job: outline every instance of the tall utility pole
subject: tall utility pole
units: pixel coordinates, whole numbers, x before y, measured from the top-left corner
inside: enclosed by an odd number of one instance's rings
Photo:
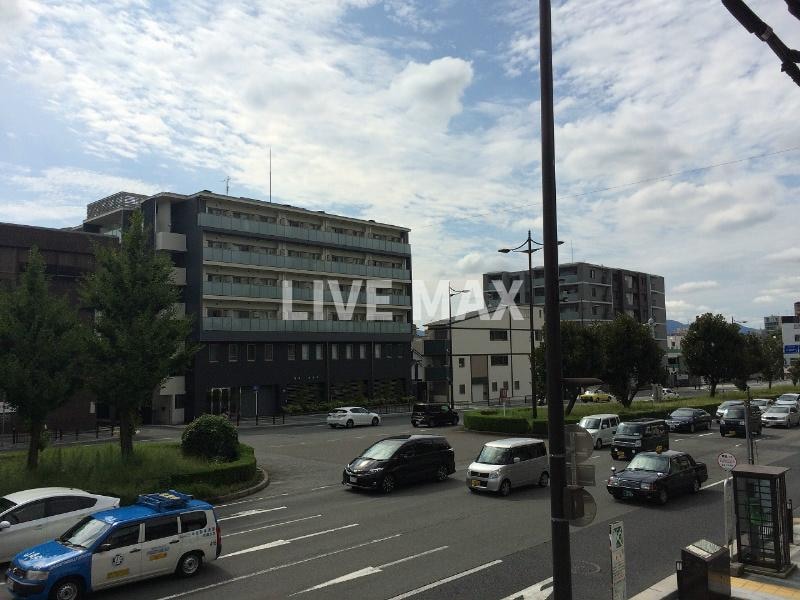
[[[468,292],[468,290],[454,290],[448,281],[448,329],[447,350],[446,354],[448,363],[447,366],[447,372],[449,392],[449,405],[452,410],[454,407],[453,373],[452,356],[452,317],[451,300],[453,296]]]
[[[564,411],[563,406],[559,300],[557,224],[555,166],[551,21],[551,0],[539,0],[540,41],[541,161],[543,204],[543,230],[545,285],[546,355],[547,380],[550,485],[553,585],[554,600],[572,600],[569,524],[565,517],[566,466],[565,451]]]
[[[534,275],[532,267],[532,254],[533,254],[531,233],[528,229],[527,247],[528,263],[529,291],[528,297],[529,303],[529,322],[530,344],[530,365],[531,375],[532,407],[531,414],[534,421],[537,417],[537,392],[536,367],[535,333],[534,324],[534,315],[533,308],[534,300],[533,296],[534,292]]]

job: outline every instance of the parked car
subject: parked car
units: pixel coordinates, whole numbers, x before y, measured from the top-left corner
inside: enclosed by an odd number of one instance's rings
[[[787,405],[779,405],[768,408],[761,416],[761,422],[764,427],[774,426],[783,426],[787,428],[793,426],[800,425],[800,412],[796,407]]]
[[[793,405],[799,409],[800,409],[800,393],[785,393],[778,397],[775,402],[775,405]]]
[[[769,408],[773,405],[773,401],[770,399],[764,399],[759,398],[751,400],[750,404],[755,407],[759,409],[762,413],[762,414]]]
[[[613,437],[621,420],[617,414],[595,414],[583,417],[579,423],[580,426],[587,430],[593,438],[596,449],[601,449],[604,445],[612,443]]]
[[[383,439],[366,449],[346,466],[342,475],[342,484],[356,488],[379,490],[387,494],[392,492],[398,484],[428,479],[444,481],[455,471],[454,451],[444,437],[433,435],[401,435]]]
[[[671,388],[662,388],[661,395],[662,399],[675,399],[680,398],[680,394],[676,391]],[[655,391],[651,395],[651,399],[655,399]]]
[[[328,414],[327,419],[328,425],[332,428],[340,427],[351,428],[357,425],[369,425],[376,426],[381,423],[381,418],[377,413],[371,412],[362,407],[342,407],[335,409]]]
[[[544,487],[548,485],[549,479],[547,451],[543,440],[531,438],[509,438],[486,443],[477,457],[467,470],[466,485],[471,492],[484,491],[495,492],[502,496],[507,496],[513,488],[528,485],[537,484]]]
[[[426,425],[430,427],[444,425],[456,425],[459,421],[458,413],[447,404],[441,403],[418,403],[413,405],[411,420],[412,425],[415,427],[422,425]]]
[[[221,532],[211,505],[170,489],[166,493],[141,495],[134,505],[102,511],[86,517],[56,539],[17,554],[13,559],[7,573],[8,588],[14,597],[32,600],[79,600],[87,593],[126,583],[172,573],[185,577],[194,576],[200,569],[203,562],[216,560],[221,551]]]
[[[612,474],[607,483],[607,491],[616,499],[643,498],[656,501],[663,505],[673,496],[685,491],[698,492],[703,482],[708,479],[707,468],[704,463],[696,461],[687,453],[675,451],[647,452],[636,455],[624,470],[617,472],[612,466]]]
[[[609,402],[617,400],[613,395],[599,388],[591,389],[578,396],[578,400],[582,402]]]
[[[712,418],[710,414],[704,410],[691,408],[681,408],[672,412],[668,417],[667,421],[670,431],[688,431],[692,433],[699,429],[704,429],[707,431],[711,429]]]
[[[0,563],[9,562],[14,555],[23,550],[55,538],[91,513],[120,506],[118,498],[93,494],[77,489],[69,488],[50,487],[33,489],[12,493],[0,499]]]
[[[745,435],[745,416],[746,410],[744,405],[739,405],[728,408],[723,416],[720,420],[720,432],[721,436],[725,436],[732,432],[736,435]],[[748,425],[752,435],[760,435],[762,429],[761,414],[759,410],[750,406]]]
[[[716,421],[719,423],[726,410],[731,407],[736,406],[743,406],[744,402],[741,400],[729,400],[721,403],[717,408],[715,416]]]
[[[648,419],[644,418],[631,420],[620,423],[612,440],[611,451],[612,459],[630,459],[637,454],[649,451],[663,451],[669,449],[669,430],[665,421],[661,419]]]

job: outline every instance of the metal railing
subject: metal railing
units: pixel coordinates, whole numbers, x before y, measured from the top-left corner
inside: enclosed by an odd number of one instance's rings
[[[128,209],[133,210],[139,206],[146,196],[127,192],[118,192],[91,203],[87,207],[87,219],[91,219],[120,209]]]
[[[207,281],[203,285],[203,293],[207,295],[248,297],[274,299],[281,299],[283,295],[282,287],[274,286]],[[389,298],[389,303],[382,302],[382,304],[405,306],[411,306],[411,297],[404,295],[377,294],[379,298]],[[293,300],[304,300],[311,301],[315,299],[313,290],[292,288],[291,295]],[[323,302],[333,302],[334,298],[330,290],[324,290],[323,297]],[[365,292],[360,292],[356,300],[357,304],[367,304],[367,296]],[[349,302],[349,294],[346,290],[342,295],[345,303]]]
[[[56,444],[83,441],[97,440],[103,438],[112,438],[119,434],[119,429],[117,425],[97,425],[91,429],[70,428],[66,429],[58,427],[48,427],[46,432],[49,437],[49,443]],[[30,435],[27,431],[19,430],[14,426],[8,431],[0,435],[0,448],[7,449],[22,448],[28,445],[30,441]]]
[[[413,324],[407,323],[384,321],[350,321],[298,320],[260,319],[244,319],[229,317],[204,317],[203,322],[203,330],[208,331],[268,331],[272,332],[353,333],[388,334],[411,333]]]

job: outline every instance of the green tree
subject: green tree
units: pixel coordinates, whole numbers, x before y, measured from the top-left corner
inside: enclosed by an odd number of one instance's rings
[[[603,325],[601,329],[602,344],[605,361],[602,379],[607,382],[610,390],[625,407],[629,407],[639,389],[646,385],[663,381],[664,372],[663,363],[664,352],[652,335],[648,326],[638,323],[633,317],[623,314],[616,317],[613,322]]]
[[[75,311],[64,298],[50,294],[43,259],[34,247],[30,252],[29,262],[18,286],[10,290],[0,291],[0,384],[9,403],[28,427],[30,436],[27,459],[27,470],[37,469],[41,438],[46,418],[50,413],[68,400],[81,388],[79,365],[83,351],[84,330]]]
[[[798,362],[793,363],[789,369],[789,375],[792,381],[792,384],[796,386],[800,380],[800,361],[796,361]]]
[[[749,379],[753,374],[761,372],[765,363],[764,350],[761,336],[751,333],[741,336],[741,351],[733,365],[735,370],[733,380],[737,388],[743,391],[747,390],[747,383]]]
[[[765,335],[761,339],[763,361],[761,367],[761,372],[762,376],[768,383],[770,389],[775,380],[782,379],[784,370],[783,353],[783,345],[781,337],[777,335]]]
[[[594,324],[583,326],[574,322],[562,322],[561,327],[562,372],[564,379],[587,378],[599,378],[603,375],[604,365],[604,351],[601,337],[602,326]],[[565,385],[565,392],[568,398],[566,414],[570,414],[580,390],[580,385]]]
[[[95,310],[93,335],[89,337],[88,356],[86,363],[87,381],[98,398],[114,408],[120,423],[120,440],[122,456],[127,459],[133,455],[133,435],[140,411],[168,376],[177,374],[186,366],[198,347],[185,341],[192,327],[188,319],[177,316],[175,306],[179,299],[178,291],[171,281],[172,263],[167,257],[154,251],[149,243],[141,212],[135,211],[118,248],[96,248],[97,264],[95,273],[86,280],[82,290],[82,296],[87,307]]]
[[[744,344],[743,337],[739,332],[739,326],[728,322],[723,316],[707,313],[697,318],[690,326],[682,342],[682,352],[691,375],[704,377],[710,386],[710,396],[715,396],[717,385],[722,381],[734,379],[742,368],[740,362]]]

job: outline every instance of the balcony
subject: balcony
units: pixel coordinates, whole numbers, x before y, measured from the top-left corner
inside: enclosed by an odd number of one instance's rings
[[[365,250],[372,250],[410,256],[411,252],[409,244],[341,234],[305,228],[287,226],[246,219],[221,216],[208,213],[198,213],[198,226],[219,229],[235,232],[241,232],[273,237],[280,237],[300,240],[311,243],[325,245],[332,244]]]
[[[424,356],[445,356],[447,353],[447,340],[424,340]]]
[[[184,252],[186,251],[186,236],[182,234],[167,232],[157,232],[155,244],[156,246],[156,250],[162,250]]]
[[[406,269],[398,269],[301,258],[280,256],[206,247],[203,254],[204,260],[224,263],[262,266],[303,271],[345,274],[359,276],[410,281],[410,271]]]
[[[173,267],[171,275],[171,281],[174,285],[179,286],[186,286],[186,269],[179,267]]]
[[[204,295],[262,298],[280,300],[282,296],[282,288],[274,286],[216,282],[205,281],[203,288]],[[381,295],[380,298],[389,298],[388,302],[375,303],[382,306],[411,306],[411,297],[403,295]],[[314,290],[299,289],[292,289],[292,299],[300,301],[314,301]],[[355,303],[363,305],[367,303],[366,292],[360,292]],[[331,304],[334,300],[330,290],[324,290],[323,301]],[[348,293],[343,293],[343,302],[347,303],[349,299]]]
[[[176,376],[174,377],[170,377],[162,383],[159,394],[163,395],[174,395],[185,394],[185,376]]]
[[[243,319],[228,317],[204,317],[203,322],[203,330],[208,331],[277,332],[345,333],[392,334],[411,334],[413,324],[388,321],[333,321],[258,319]]]
[[[448,380],[448,368],[445,366],[430,366],[425,368],[425,377],[426,381],[437,381]]]

